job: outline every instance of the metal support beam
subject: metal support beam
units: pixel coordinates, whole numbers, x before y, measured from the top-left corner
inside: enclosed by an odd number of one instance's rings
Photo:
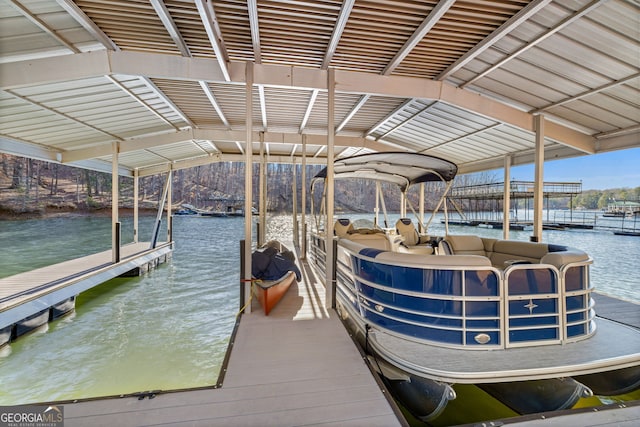
[[[252,64],[247,64],[246,73],[245,94],[246,98],[245,121],[246,132],[245,139],[246,146],[245,151],[245,183],[244,224],[245,238],[244,257],[245,261],[244,265],[245,269],[241,277],[245,280],[244,285],[244,290],[245,300],[242,305],[246,305],[245,312],[251,313],[251,304],[249,304],[251,293],[251,269],[252,233],[252,163],[253,155],[252,151],[253,134],[252,130],[253,124],[253,68]]]
[[[112,211],[111,215],[112,223],[112,262],[116,263],[120,261],[120,239],[118,235],[119,231],[119,207],[118,209],[119,201],[119,176],[118,172],[119,144],[118,142],[113,142],[112,147]]]
[[[167,198],[168,193],[170,185],[172,174],[170,169],[167,173],[167,178],[163,187],[162,194],[158,203],[158,209],[155,222],[154,227],[152,234],[150,248],[153,249],[156,247],[158,238],[159,230],[160,229],[163,207]]]
[[[133,178],[134,182],[133,209],[133,242],[138,244],[139,238],[139,170],[135,169]]]
[[[326,234],[325,238],[326,258],[326,290],[325,301],[326,307],[335,308],[335,289],[336,283],[333,281],[335,264],[334,261],[335,257],[333,241],[334,227],[333,221],[334,209],[334,156],[335,120],[334,116],[335,112],[335,70],[331,67],[327,73],[328,100],[327,115],[327,168],[326,191],[326,213],[325,230]]]
[[[210,42],[215,54],[220,69],[223,74],[226,82],[231,81],[228,64],[228,57],[221,33],[219,29],[212,2],[208,0],[195,0],[196,5]]]
[[[265,151],[264,132],[260,132],[260,151],[259,194],[259,223],[258,246],[262,246],[265,242],[266,225],[267,199],[267,163],[265,155]]]
[[[511,190],[510,185],[510,181],[511,155],[506,155],[504,159],[504,184],[503,207],[503,240],[509,240],[510,222],[510,206],[511,202],[510,200]]]
[[[306,186],[306,135],[303,135],[302,142],[302,174],[301,203],[301,222],[302,226],[301,257],[302,259],[306,259],[306,250],[307,244],[306,229],[307,231],[306,222]]]
[[[293,225],[293,241],[295,246],[299,248],[299,235],[298,220],[297,197],[297,165],[294,157],[293,159],[292,168],[292,209]]]
[[[167,178],[168,182],[167,197],[166,205],[167,229],[167,242],[172,242],[172,187],[173,171],[169,171],[168,177]]]
[[[544,164],[544,143],[545,121],[543,115],[535,115],[535,123],[536,133],[534,179],[534,215],[533,234],[530,241],[537,242],[542,242],[543,200],[543,190],[544,180],[543,176]]]

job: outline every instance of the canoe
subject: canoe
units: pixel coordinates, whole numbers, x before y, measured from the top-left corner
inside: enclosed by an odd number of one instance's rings
[[[253,282],[253,291],[264,310],[264,314],[268,315],[281,299],[287,291],[296,278],[294,271],[289,271],[279,279],[275,280],[257,280]]]

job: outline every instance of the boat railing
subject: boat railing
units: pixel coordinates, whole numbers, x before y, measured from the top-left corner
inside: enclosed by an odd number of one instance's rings
[[[503,270],[494,267],[486,257],[471,255],[431,255],[403,254],[371,248],[343,239],[337,249],[337,292],[368,322],[389,333],[410,339],[448,347],[488,349],[564,343],[587,338],[595,332],[593,305],[588,277],[588,267],[592,260],[571,263],[559,267],[549,264],[513,264]]]

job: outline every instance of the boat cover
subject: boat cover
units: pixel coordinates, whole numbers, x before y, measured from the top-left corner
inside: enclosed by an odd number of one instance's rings
[[[403,192],[411,185],[422,182],[437,181],[451,181],[457,173],[457,166],[452,162],[436,157],[418,153],[398,152],[386,152],[382,153],[371,153],[334,160],[334,179],[349,178],[360,178],[377,180],[394,183],[400,186]],[[324,168],[314,177],[313,181],[326,178],[328,168]]]

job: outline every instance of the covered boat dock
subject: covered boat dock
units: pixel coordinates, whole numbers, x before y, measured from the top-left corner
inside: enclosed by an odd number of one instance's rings
[[[620,0],[523,0],[474,2],[462,0],[392,2],[359,0],[296,1],[126,0],[0,0],[0,103],[0,152],[111,173],[138,181],[139,176],[166,175],[167,213],[171,213],[171,179],[173,171],[218,162],[238,161],[261,166],[258,181],[264,178],[266,162],[294,163],[303,167],[312,163],[327,165],[331,177],[334,160],[366,152],[405,151],[431,154],[452,160],[463,174],[504,168],[504,182],[510,182],[510,167],[534,162],[534,221],[531,240],[542,241],[544,163],[548,161],[640,147],[640,134],[637,18],[640,8],[635,2]],[[68,406],[68,424],[100,423],[212,425],[212,414],[228,414],[224,426],[241,417],[249,425],[321,424],[358,425],[365,419],[370,426],[379,419],[395,422],[381,392],[368,391],[364,402],[346,404],[338,398],[349,394],[348,386],[335,395],[323,385],[299,382],[313,391],[309,395],[287,394],[286,377],[292,378],[297,367],[301,376],[331,382],[344,373],[328,357],[306,366],[296,365],[276,348],[286,327],[275,318],[264,319],[249,305],[232,352],[251,359],[231,359],[225,384],[237,387],[159,395],[153,399],[104,400]],[[322,299],[326,309],[312,308],[318,318],[289,322],[297,327],[331,331],[331,344],[346,350],[344,363],[364,363],[345,343],[345,332],[333,317],[334,284],[329,281],[324,289],[309,287],[313,300]],[[259,377],[257,355],[239,351],[246,342],[259,343],[262,335],[266,359],[280,375],[254,387],[234,375],[244,370]],[[113,255],[116,251],[118,179],[113,179]],[[264,231],[266,187],[260,182],[259,220]],[[245,194],[254,194],[253,168],[246,167]],[[267,390],[279,386],[286,393],[270,400]],[[251,219],[247,216],[244,239],[252,241]],[[320,335],[310,348],[323,356]],[[245,197],[244,212],[251,212],[252,197]],[[326,199],[333,202],[334,188],[330,180]],[[245,265],[242,278],[250,281],[250,265]],[[333,221],[327,221],[327,240],[331,240]],[[311,356],[298,346],[300,361]],[[370,391],[371,380],[356,375]],[[333,203],[328,203],[327,216],[333,217]],[[300,343],[281,341],[292,350]],[[321,396],[333,403],[317,406]],[[250,258],[251,245],[246,245],[245,258]],[[245,282],[245,297],[248,304],[249,285]],[[307,206],[303,186],[301,204]],[[370,410],[375,417],[360,418]],[[263,331],[255,340],[251,331]],[[265,409],[250,412],[251,405]],[[291,340],[302,334],[291,331]]]

